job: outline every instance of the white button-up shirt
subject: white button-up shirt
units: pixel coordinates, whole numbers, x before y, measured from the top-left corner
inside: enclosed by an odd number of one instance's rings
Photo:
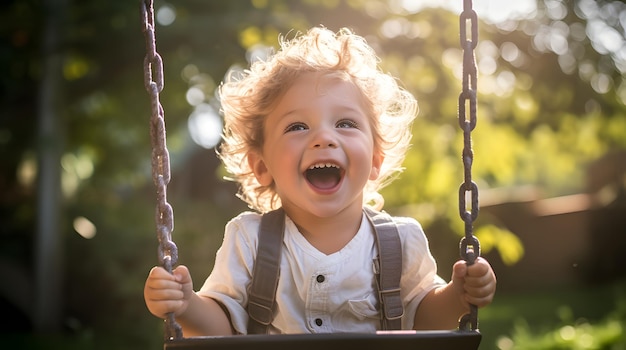
[[[279,281],[276,296],[276,310],[274,319],[270,327],[270,333],[309,333],[358,332],[373,333],[380,328],[381,321],[373,263],[377,255],[377,249],[373,228],[364,214],[360,228],[351,241],[338,252],[328,255],[319,251],[306,240],[291,220],[286,216]],[[257,213],[245,212],[230,221],[226,226],[224,240],[217,254],[214,268],[198,294],[216,299],[227,308],[234,330],[246,335],[248,318],[246,307],[248,300],[247,294],[257,253],[258,234],[261,216]],[[436,264],[429,250],[427,240],[419,223],[411,218],[394,217],[399,232],[403,253],[402,273],[400,286],[404,309],[402,329],[411,329],[417,307],[425,295],[434,288],[446,284],[436,273]]]

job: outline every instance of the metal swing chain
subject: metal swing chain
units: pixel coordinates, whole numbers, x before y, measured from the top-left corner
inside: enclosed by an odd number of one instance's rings
[[[167,201],[167,186],[170,181],[170,167],[169,154],[166,144],[166,133],[164,117],[164,111],[159,99],[159,94],[163,89],[164,84],[162,59],[156,50],[153,0],[142,0],[141,5],[141,11],[143,22],[143,30],[146,42],[146,55],[144,61],[144,84],[151,100],[151,108],[150,131],[152,151],[152,156],[151,160],[153,181],[156,187],[157,203],[155,216],[157,236],[159,242],[158,253],[159,264],[172,274],[172,269],[178,259],[178,250],[176,245],[170,237],[173,230],[173,209]],[[177,324],[173,313],[169,313],[165,320],[165,340],[182,339],[182,328]]]
[[[476,112],[477,108],[477,71],[474,54],[474,50],[478,44],[477,14],[472,8],[472,0],[464,0],[463,11],[460,15],[460,44],[463,50],[463,68],[462,91],[459,96],[458,109],[459,126],[463,131],[464,144],[462,154],[462,158],[464,169],[464,180],[459,189],[459,214],[465,225],[465,235],[460,242],[460,254],[468,266],[474,264],[475,260],[481,254],[479,241],[473,233],[473,223],[478,216],[479,207],[478,200],[478,187],[472,179],[472,170],[473,156],[471,133],[477,122]],[[478,310],[476,305],[470,305],[470,312],[462,317],[459,323],[459,330],[467,330],[469,325],[472,331],[478,329]],[[471,205],[468,210],[466,200],[468,193],[471,200]],[[471,37],[467,38],[467,29],[469,25]],[[469,117],[467,113],[467,104],[469,104]]]

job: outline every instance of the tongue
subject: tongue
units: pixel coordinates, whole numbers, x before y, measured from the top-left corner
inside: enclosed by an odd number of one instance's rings
[[[328,189],[332,188],[338,184],[339,180],[338,170],[335,168],[325,168],[321,169],[316,169],[307,171],[307,180],[315,187],[321,189]]]

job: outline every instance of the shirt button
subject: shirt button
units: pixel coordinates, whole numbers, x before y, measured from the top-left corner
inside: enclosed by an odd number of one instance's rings
[[[315,319],[315,323],[317,326],[321,326],[323,323],[322,319],[318,318]]]
[[[324,282],[325,280],[325,279],[324,275],[318,275],[316,278],[317,282],[320,283]]]

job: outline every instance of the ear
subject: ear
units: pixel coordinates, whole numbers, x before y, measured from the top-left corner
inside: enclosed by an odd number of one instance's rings
[[[376,152],[373,154],[372,163],[372,169],[371,167],[370,173],[369,180],[375,180],[379,177],[382,164],[384,160],[384,155],[380,152]]]
[[[248,163],[256,178],[260,185],[265,186],[269,186],[272,184],[273,180],[272,176],[269,171],[262,157],[262,155],[255,151],[252,151],[247,154]]]

